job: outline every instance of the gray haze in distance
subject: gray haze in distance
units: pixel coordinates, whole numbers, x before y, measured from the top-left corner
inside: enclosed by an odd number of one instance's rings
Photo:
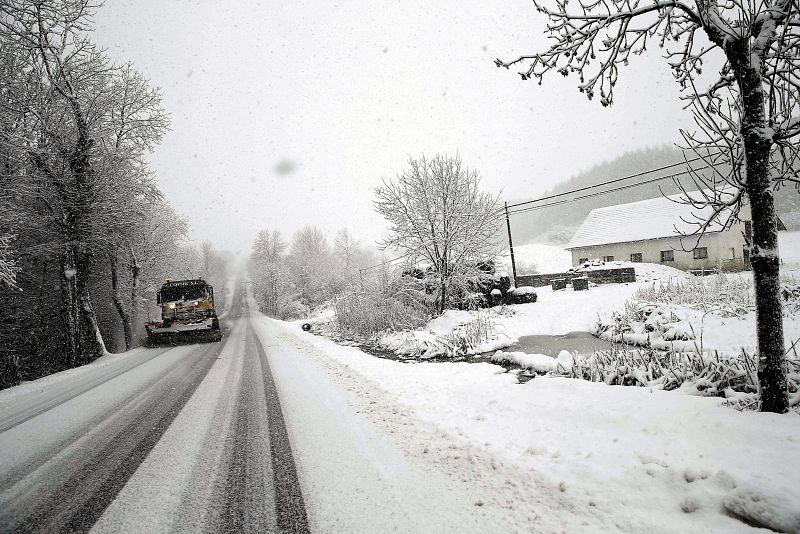
[[[528,0],[356,1],[329,2],[108,0],[97,14],[95,39],[116,62],[130,61],[163,91],[165,107],[172,113],[172,129],[151,159],[164,193],[177,210],[189,218],[196,240],[210,239],[219,248],[245,253],[259,228],[279,229],[287,238],[306,223],[319,225],[330,237],[343,226],[366,243],[380,238],[386,227],[372,207],[372,191],[384,177],[393,178],[411,155],[459,152],[467,164],[480,170],[486,190],[502,190],[504,200],[529,199],[582,170],[636,148],[677,142],[679,128],[691,126],[691,116],[680,108],[678,88],[657,49],[633,61],[616,86],[616,104],[609,110],[577,93],[575,76],[547,78],[542,86],[522,81],[515,71],[495,68],[494,57],[506,59],[543,48],[545,20]]]

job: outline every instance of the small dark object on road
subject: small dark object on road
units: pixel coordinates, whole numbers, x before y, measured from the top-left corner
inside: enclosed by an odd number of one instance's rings
[[[311,329],[311,324],[309,323],[304,323],[302,326],[302,330],[305,331],[310,331]]]

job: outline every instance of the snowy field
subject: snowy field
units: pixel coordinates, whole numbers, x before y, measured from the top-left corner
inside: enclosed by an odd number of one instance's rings
[[[440,445],[437,461],[469,464],[486,486],[487,500],[515,506],[534,497],[524,494],[527,488],[536,488],[555,503],[531,507],[546,532],[554,531],[559,519],[566,530],[625,532],[750,532],[756,524],[779,531],[800,532],[800,486],[795,479],[800,463],[800,416],[740,412],[723,405],[724,399],[638,387],[611,386],[574,379],[540,376],[525,384],[518,384],[516,376],[495,365],[463,363],[400,363],[372,357],[354,348],[339,346],[322,337],[298,333],[326,357],[347,369],[348,384],[358,391],[362,380],[402,407],[397,413],[411,413],[450,445]],[[688,274],[660,265],[636,264],[639,283],[594,286],[588,291],[537,289],[538,302],[507,307],[514,313],[449,311],[413,334],[422,337],[443,336],[482,315],[490,318],[499,334],[495,348],[527,335],[556,335],[591,330],[598,320],[624,308],[639,288],[662,282],[687,280]],[[704,350],[755,350],[755,313],[732,318],[675,305],[671,310],[701,331]],[[367,404],[366,411],[398,439],[408,428],[406,418],[389,418]],[[800,260],[798,233],[781,236],[786,273],[792,274],[791,261]],[[785,321],[786,343],[800,338],[800,317],[788,316]],[[748,272],[727,277],[752,277]],[[283,326],[296,332],[297,324]]]
[[[754,529],[730,515],[737,514],[780,530],[800,530],[800,492],[795,478],[800,465],[800,416],[738,412],[721,406],[721,400],[632,387],[621,387],[560,378],[539,377],[521,386],[515,376],[492,364],[445,363],[439,364],[403,363],[374,358],[354,348],[340,346],[327,339],[301,332],[298,325],[281,323],[306,343],[319,349],[314,353],[342,372],[335,374],[342,385],[359,393],[359,401],[370,418],[406,445],[408,455],[427,457],[457,476],[467,476],[482,488],[486,504],[527,508],[541,531],[630,532],[748,532]],[[420,436],[418,426],[409,422],[408,414],[431,427],[428,433]],[[391,413],[384,412],[387,400],[400,406]]]

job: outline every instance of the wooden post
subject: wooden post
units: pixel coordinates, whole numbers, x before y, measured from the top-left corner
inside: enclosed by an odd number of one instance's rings
[[[509,245],[513,279],[514,283],[514,287],[518,286],[516,280],[517,277],[515,259],[513,245],[507,202],[504,204],[507,227]]]

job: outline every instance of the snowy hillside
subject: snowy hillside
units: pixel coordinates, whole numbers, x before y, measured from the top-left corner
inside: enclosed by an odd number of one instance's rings
[[[559,246],[536,243],[532,243],[514,247],[515,259],[518,274],[555,273],[562,272],[571,267],[571,253]],[[510,252],[506,250],[498,259],[498,263],[501,269],[511,272]]]

